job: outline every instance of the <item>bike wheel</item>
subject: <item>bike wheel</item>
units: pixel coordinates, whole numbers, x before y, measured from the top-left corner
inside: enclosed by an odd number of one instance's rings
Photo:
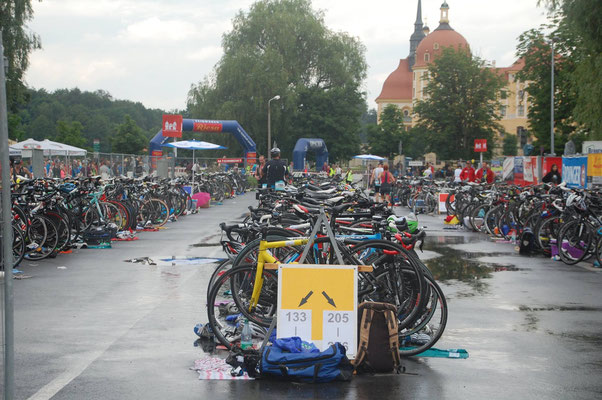
[[[249,305],[240,299],[249,299],[252,292],[255,279],[255,268],[251,266],[244,266],[235,269],[231,269],[217,278],[210,291],[207,301],[207,313],[209,325],[217,340],[228,349],[240,342],[242,330],[242,323],[245,316],[241,311]],[[265,288],[277,289],[277,276],[275,271],[264,271],[264,279],[261,296],[265,296],[269,292]],[[267,331],[264,327],[257,324],[252,320],[248,320],[253,332],[252,340],[255,345],[259,344],[264,338]],[[273,300],[275,314],[275,299],[267,299],[271,304]],[[234,294],[238,294],[238,302]],[[261,298],[260,305],[265,300]]]
[[[589,225],[583,221],[575,220],[566,223],[561,229],[558,236],[558,250],[561,260],[568,265],[573,265],[583,260],[590,255],[589,252],[592,245],[592,235],[593,233]]]

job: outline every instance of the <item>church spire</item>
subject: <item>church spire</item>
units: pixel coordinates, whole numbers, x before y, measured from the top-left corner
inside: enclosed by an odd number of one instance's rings
[[[415,29],[413,33],[410,38],[410,53],[408,57],[409,61],[409,66],[411,70],[415,62],[415,51],[422,39],[426,36],[423,30],[422,14],[421,7],[421,0],[418,0],[417,13],[415,24]]]

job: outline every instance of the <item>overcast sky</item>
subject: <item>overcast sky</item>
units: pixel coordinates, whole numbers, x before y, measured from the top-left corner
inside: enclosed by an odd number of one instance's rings
[[[190,85],[199,81],[210,72],[221,56],[221,36],[231,29],[231,21],[238,10],[248,10],[254,0],[44,0],[40,2],[33,0],[35,17],[29,27],[41,36],[43,49],[33,52],[26,79],[30,86],[49,90],[78,87],[83,90],[105,89],[116,98],[142,102],[146,107],[158,107],[168,110],[184,108]],[[400,58],[408,56],[409,41],[416,15],[417,0],[313,0],[313,7],[325,11],[325,22],[331,30],[344,31],[359,38],[367,48],[368,75],[365,85],[369,107],[375,107],[374,99],[379,95],[384,80],[397,66]],[[536,7],[537,0],[448,0],[451,26],[467,39],[474,53],[501,66],[507,66],[513,63],[518,34],[537,26],[545,21],[544,10]],[[432,31],[438,24],[442,0],[422,0],[423,15]]]

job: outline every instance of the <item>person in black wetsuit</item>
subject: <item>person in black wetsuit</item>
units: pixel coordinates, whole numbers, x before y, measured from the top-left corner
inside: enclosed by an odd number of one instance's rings
[[[265,165],[263,169],[263,175],[265,178],[268,188],[274,188],[277,181],[285,181],[285,175],[288,175],[288,170],[286,165],[280,158],[280,149],[276,147],[271,150],[271,155],[272,159],[268,161]]]

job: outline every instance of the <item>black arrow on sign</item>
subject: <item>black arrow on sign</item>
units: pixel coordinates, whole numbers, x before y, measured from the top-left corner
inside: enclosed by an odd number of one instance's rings
[[[312,296],[313,292],[314,291],[310,291],[306,296],[302,298],[300,302],[298,307],[300,307],[304,304],[307,303],[308,299]]]
[[[332,306],[336,308],[336,305],[333,299],[329,297],[325,291],[322,292],[322,293],[325,298],[327,299],[328,303],[332,305]]]

